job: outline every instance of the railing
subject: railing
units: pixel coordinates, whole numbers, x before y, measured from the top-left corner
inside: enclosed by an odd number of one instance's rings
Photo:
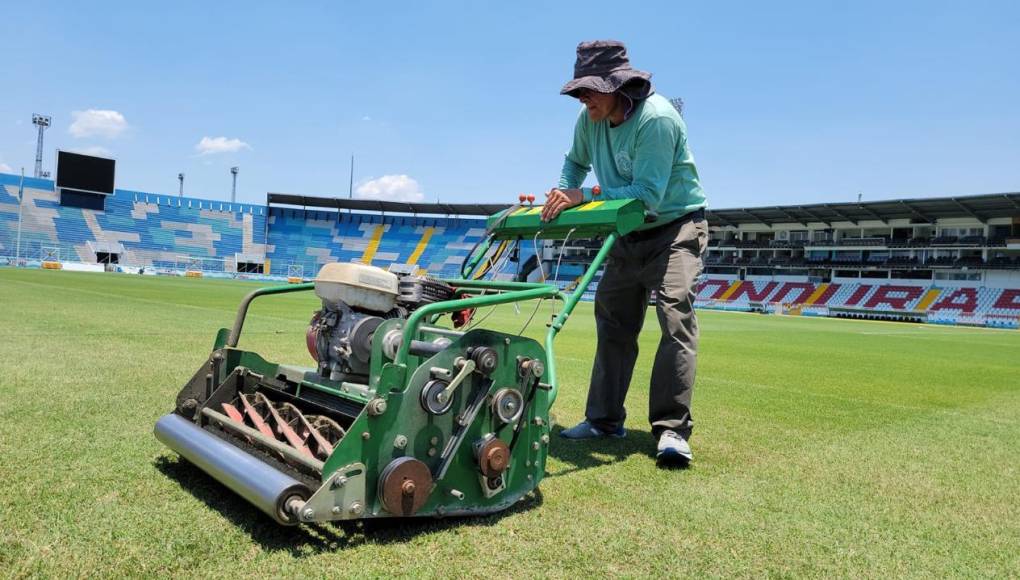
[[[860,258],[832,259],[814,259],[787,257],[718,257],[710,254],[704,260],[705,266],[747,266],[758,267],[766,265],[782,268],[901,268],[919,269],[942,268],[999,269],[1020,269],[1020,256],[1014,258],[1000,257],[987,260],[971,257],[941,257],[924,260],[916,258],[893,257],[876,260]]]

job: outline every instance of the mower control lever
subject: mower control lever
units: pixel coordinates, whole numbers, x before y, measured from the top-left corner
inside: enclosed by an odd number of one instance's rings
[[[458,357],[453,365],[461,367],[458,373],[444,390],[435,396],[442,405],[449,401],[457,387],[475,370],[476,366],[475,362],[470,359],[465,359]]]

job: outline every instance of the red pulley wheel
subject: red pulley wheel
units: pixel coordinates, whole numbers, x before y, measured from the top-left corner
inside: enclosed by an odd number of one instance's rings
[[[475,311],[476,310],[472,308],[452,312],[451,318],[455,328],[460,328],[469,324],[472,317]]]
[[[306,346],[312,358],[317,362],[319,362],[317,350],[318,328],[317,323],[320,317],[320,312],[316,312],[310,322],[310,324],[306,332]]]

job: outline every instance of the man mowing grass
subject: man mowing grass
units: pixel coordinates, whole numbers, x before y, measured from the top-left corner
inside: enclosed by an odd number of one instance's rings
[[[701,257],[707,246],[708,230],[704,214],[706,201],[687,142],[685,125],[674,105],[653,90],[648,73],[631,68],[624,44],[614,41],[583,42],[578,46],[574,77],[560,92],[579,99],[585,106],[577,119],[572,146],[566,156],[558,187],[548,191],[542,219],[553,219],[563,210],[587,201],[632,198],[641,199],[654,219],[619,241],[612,250],[595,297],[597,345],[584,421],[560,434],[569,440],[625,436],[625,400],[638,352],[638,340],[651,290],[656,291],[656,309],[662,334],[653,365],[650,384],[649,418],[657,445],[657,459],[663,465],[688,465],[693,455],[688,442],[692,432],[691,400],[695,378],[698,329],[694,306],[694,283],[702,268]],[[599,183],[596,188],[580,188],[592,167]]]

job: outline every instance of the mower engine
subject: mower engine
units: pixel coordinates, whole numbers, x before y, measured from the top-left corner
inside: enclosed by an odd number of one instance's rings
[[[407,275],[399,276],[374,267],[352,263],[332,263],[324,266],[316,279],[315,292],[322,301],[322,309],[315,313],[306,334],[309,353],[319,365],[319,373],[325,378],[333,380],[368,380],[373,335],[385,319],[403,318],[422,305],[448,299],[453,296],[453,289],[448,285],[432,278]]]

